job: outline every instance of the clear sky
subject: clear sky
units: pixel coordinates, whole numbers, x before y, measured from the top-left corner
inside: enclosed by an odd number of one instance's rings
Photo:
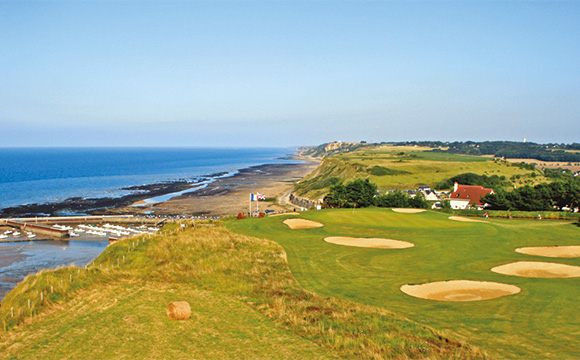
[[[537,142],[580,142],[580,1],[137,1],[0,1],[0,146],[279,146],[314,145],[331,141],[477,140],[526,140]]]

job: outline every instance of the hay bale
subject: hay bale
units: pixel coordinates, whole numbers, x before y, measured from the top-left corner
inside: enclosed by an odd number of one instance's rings
[[[177,302],[171,302],[168,306],[166,312],[168,317],[177,320],[183,320],[191,318],[191,309],[189,303],[184,301],[179,301]]]

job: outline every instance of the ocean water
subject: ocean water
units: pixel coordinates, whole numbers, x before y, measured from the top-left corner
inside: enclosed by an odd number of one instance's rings
[[[222,172],[233,173],[241,169],[256,165],[290,162],[297,161],[282,159],[295,150],[286,148],[0,148],[0,209],[24,204],[57,202],[73,197],[95,198],[106,197],[118,197],[131,193],[123,187],[179,180],[196,181],[206,176]]]

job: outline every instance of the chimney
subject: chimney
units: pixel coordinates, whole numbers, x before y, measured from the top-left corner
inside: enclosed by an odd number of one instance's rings
[[[454,185],[454,190],[453,190],[455,193],[458,189],[458,182],[455,182]]]

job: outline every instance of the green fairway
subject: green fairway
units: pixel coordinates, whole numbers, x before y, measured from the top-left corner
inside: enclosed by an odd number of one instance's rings
[[[229,222],[227,226],[233,231],[277,241],[285,248],[293,275],[303,287],[324,296],[333,296],[388,309],[466,340],[498,358],[577,358],[580,351],[580,318],[577,314],[577,302],[580,295],[580,278],[558,279],[527,278],[497,274],[489,270],[493,267],[517,261],[544,261],[580,266],[580,258],[548,258],[515,253],[516,248],[525,246],[580,245],[580,229],[572,223],[553,221],[505,220],[491,220],[487,223],[471,223],[449,220],[448,215],[431,211],[418,214],[396,213],[389,209],[347,209],[303,212],[300,217],[324,223],[324,227],[312,229],[292,230],[282,223],[286,216]],[[411,297],[399,291],[402,285],[456,279],[490,281],[515,285],[523,290],[518,294],[485,301],[463,302],[447,302],[427,300]],[[326,236],[378,237],[413,242],[415,247],[397,250],[361,248],[330,244],[323,241]]]

